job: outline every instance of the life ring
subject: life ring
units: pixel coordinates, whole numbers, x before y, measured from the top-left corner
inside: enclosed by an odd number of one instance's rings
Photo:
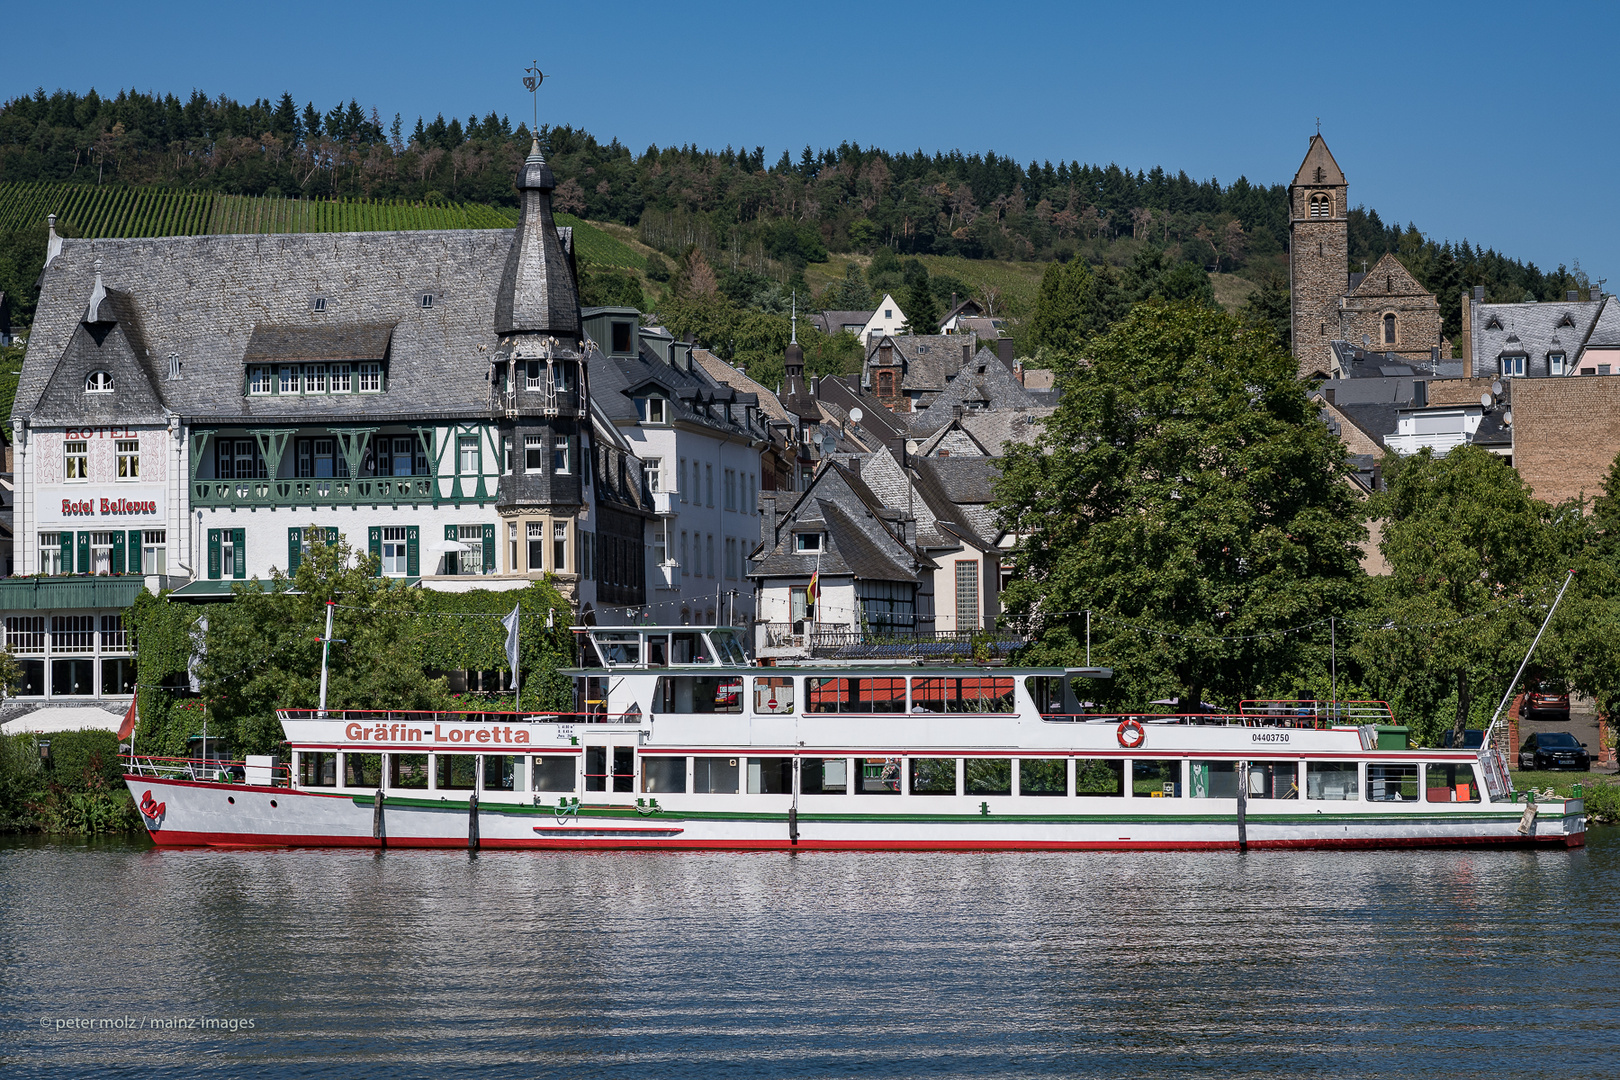
[[[1133,719],[1127,719],[1119,724],[1117,730],[1117,737],[1121,746],[1127,749],[1135,749],[1141,747],[1145,740],[1145,731],[1141,723]]]

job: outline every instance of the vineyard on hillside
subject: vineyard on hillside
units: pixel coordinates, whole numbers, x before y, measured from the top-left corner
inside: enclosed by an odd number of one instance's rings
[[[124,187],[37,183],[0,184],[0,234],[43,224],[52,212],[64,229],[89,238],[157,237],[182,235],[398,231],[512,228],[517,222],[517,210],[476,203],[425,203],[383,200],[318,200],[244,196],[157,187]],[[569,215],[557,214],[558,224],[574,226],[576,249],[581,260],[596,265],[643,269],[645,258],[620,240]]]

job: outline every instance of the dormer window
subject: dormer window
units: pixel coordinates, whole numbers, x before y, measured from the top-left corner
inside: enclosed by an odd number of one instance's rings
[[[1526,356],[1519,354],[1505,354],[1500,357],[1500,372],[1503,377],[1522,377],[1525,373],[1525,366]]]
[[[430,293],[423,293],[420,299],[420,307],[424,310],[431,310],[434,306],[434,296]]]
[[[326,309],[327,298],[323,296],[316,296],[311,298],[310,305],[311,312],[316,313],[324,313]]]
[[[795,548],[796,552],[816,553],[822,550],[822,534],[818,532],[795,533]]]
[[[632,323],[616,321],[611,324],[611,352],[615,354],[628,354],[632,352]]]
[[[86,380],[86,393],[110,393],[113,389],[113,382],[110,373],[104,370],[100,370],[90,373]]]
[[[1548,353],[1549,374],[1553,376],[1562,376],[1566,373],[1565,369],[1566,361],[1566,354],[1561,352]]]
[[[639,417],[641,423],[658,424],[663,424],[667,422],[666,400],[661,397],[653,396],[635,398]]]
[[[1487,321],[1485,325],[1485,329],[1490,330],[1500,330],[1503,328],[1499,319],[1493,315]]]

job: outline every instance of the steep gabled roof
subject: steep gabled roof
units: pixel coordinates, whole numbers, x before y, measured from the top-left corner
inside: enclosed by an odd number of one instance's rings
[[[1414,295],[1433,296],[1406,268],[1393,253],[1386,252],[1368,273],[1358,276],[1352,274],[1352,286],[1345,295],[1360,298],[1374,298],[1384,296],[1410,296]]]
[[[1346,185],[1346,178],[1319,133],[1312,136],[1307,152],[1293,182],[1293,186],[1318,186],[1322,185],[1341,186]],[[1322,171],[1319,179],[1317,169]]]
[[[33,411],[33,423],[90,425],[123,421],[150,421],[164,413],[164,404],[158,392],[149,354],[150,350],[131,296],[120,291],[104,289],[98,281],[90,304],[51,373]],[[111,392],[90,392],[86,385],[88,377],[99,370],[111,376]]]

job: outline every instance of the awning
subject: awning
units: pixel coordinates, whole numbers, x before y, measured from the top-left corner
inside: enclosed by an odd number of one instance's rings
[[[199,579],[173,590],[167,595],[176,599],[220,599],[229,598],[233,593],[233,586],[240,584],[249,588],[258,587],[261,591],[270,592],[272,583],[261,579]]]
[[[429,545],[427,550],[431,553],[441,554],[456,553],[465,553],[472,550],[470,546],[457,540],[443,539]]]
[[[0,728],[7,735],[23,733],[38,733],[43,734],[90,729],[118,732],[123,716],[90,706],[74,706],[70,707],[42,707],[22,716],[5,722]]]

